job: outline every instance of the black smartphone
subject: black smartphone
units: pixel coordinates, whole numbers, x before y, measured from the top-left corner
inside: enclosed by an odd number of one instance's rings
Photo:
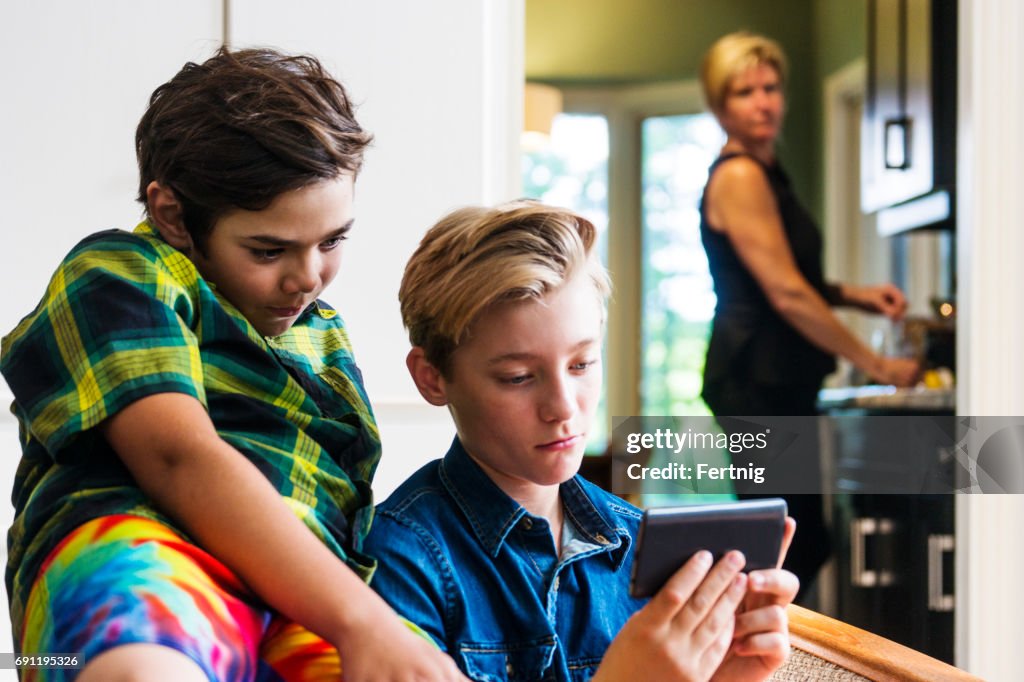
[[[735,549],[741,551],[746,558],[745,572],[776,567],[784,531],[787,505],[781,497],[733,502],[647,509],[641,523],[631,577],[630,594],[638,598],[653,596],[689,558],[701,550],[709,550],[716,562],[729,551]]]

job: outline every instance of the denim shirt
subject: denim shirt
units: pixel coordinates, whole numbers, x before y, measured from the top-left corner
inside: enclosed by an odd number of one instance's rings
[[[380,562],[371,584],[399,613],[425,630],[471,679],[486,682],[539,680],[580,681],[590,680],[615,634],[644,602],[628,596],[633,544],[641,516],[639,510],[577,476],[560,486],[568,533],[560,557],[546,519],[532,515],[495,485],[468,455],[457,438],[444,458],[425,465],[380,505],[364,550]]]

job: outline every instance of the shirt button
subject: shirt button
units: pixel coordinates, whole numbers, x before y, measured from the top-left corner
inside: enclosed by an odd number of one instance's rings
[[[599,544],[604,545],[610,544],[609,543],[609,541],[603,535],[599,534],[595,536],[595,538]]]
[[[512,663],[507,661],[506,664],[506,671],[509,676],[515,675],[514,674],[514,668],[512,664]]]
[[[522,521],[522,527],[527,530],[532,529],[533,525],[533,520],[528,517],[524,517]]]

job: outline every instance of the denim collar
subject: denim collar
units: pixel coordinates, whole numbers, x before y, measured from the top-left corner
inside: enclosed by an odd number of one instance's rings
[[[526,509],[500,489],[467,453],[457,436],[438,468],[441,481],[469,522],[479,541],[490,556],[496,557],[509,533],[524,516],[528,515]],[[617,517],[604,498],[596,499],[587,493],[577,476],[560,485],[560,493],[566,516],[574,524],[580,539],[599,547],[599,551],[606,552],[616,569],[622,565],[632,540],[627,528],[608,522]]]

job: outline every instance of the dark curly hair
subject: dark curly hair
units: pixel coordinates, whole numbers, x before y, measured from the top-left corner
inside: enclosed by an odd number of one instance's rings
[[[188,62],[172,79],[155,90],[136,131],[136,150],[140,173],[138,200],[146,205],[146,188],[154,180],[170,188],[183,206],[183,222],[198,248],[202,250],[216,220],[233,208],[261,211],[279,194],[337,176],[343,172],[358,173],[364,150],[373,138],[355,120],[352,104],[344,87],[327,73],[318,60],[312,56],[283,54],[271,49],[221,50],[201,64]]]

